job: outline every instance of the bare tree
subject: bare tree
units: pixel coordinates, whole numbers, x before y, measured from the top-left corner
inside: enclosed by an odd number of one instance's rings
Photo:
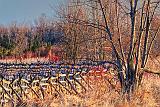
[[[138,82],[140,85],[143,74],[141,71],[146,71],[146,65],[148,58],[151,49],[155,39],[159,31],[159,24],[155,26],[154,21],[159,11],[159,5],[160,1],[150,0],[131,0],[127,1],[123,0],[113,0],[115,1],[109,0],[73,0],[69,2],[75,7],[71,9],[77,11],[80,6],[86,16],[82,18],[72,16],[73,14],[63,11],[61,18],[66,19],[68,23],[81,25],[85,27],[91,27],[92,31],[88,31],[88,34],[96,36],[101,35],[97,37],[101,40],[98,45],[101,47],[105,46],[100,44],[104,43],[108,43],[112,50],[112,54],[113,62],[117,67],[118,77],[120,82],[123,95],[127,94],[128,95],[133,92],[138,86]],[[104,42],[102,38],[106,38]],[[91,46],[96,46],[95,44]],[[98,34],[95,32],[98,31]],[[78,28],[77,26],[74,27]],[[84,31],[83,29],[80,30]]]

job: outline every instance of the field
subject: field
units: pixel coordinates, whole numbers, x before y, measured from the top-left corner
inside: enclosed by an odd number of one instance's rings
[[[120,85],[118,81],[116,72],[113,68],[108,69],[104,69],[100,68],[90,67],[89,72],[84,70],[83,72],[73,72],[73,75],[70,71],[69,74],[61,72],[66,66],[66,70],[77,70],[78,66],[71,66],[61,65],[58,69],[54,68],[54,64],[50,65],[46,64],[41,64],[41,66],[36,65],[28,65],[28,66],[24,65],[10,65],[8,68],[8,72],[11,68],[13,73],[14,70],[23,72],[21,73],[17,73],[13,74],[18,77],[15,77],[10,83],[11,78],[13,79],[12,75],[7,79],[1,79],[1,106],[8,107],[16,106],[17,107],[138,107],[136,106],[143,107],[160,107],[160,79],[158,75],[145,73],[143,77],[142,83],[139,88],[139,89],[134,92],[131,96],[130,102],[126,101],[121,98],[123,98],[120,92]],[[28,74],[26,68],[30,66],[30,70],[32,70],[32,73]],[[60,72],[54,76],[53,72],[55,69]],[[39,72],[43,70],[45,72]]]
[[[64,97],[60,98],[55,94],[56,95],[45,95],[47,96],[46,98],[42,100],[38,99],[33,99],[35,98],[26,101],[20,106],[26,105],[26,107],[159,107],[160,105],[160,80],[156,80],[157,81],[156,83],[154,78],[150,80],[144,80],[143,82],[143,86],[138,90],[135,93],[131,99],[131,102],[127,103],[129,102],[124,103],[122,100],[120,95],[113,89],[109,87],[109,84],[107,84],[102,81],[99,81],[95,86],[95,81],[94,84],[94,90],[89,90],[81,97],[74,95],[63,94],[63,96]]]
[[[94,85],[94,90],[90,90],[86,92],[88,93],[83,94],[83,97],[79,97],[75,95],[70,95],[64,94],[63,97],[64,101],[60,98],[49,96],[45,99],[43,101],[35,99],[34,100],[30,100],[26,102],[28,107],[33,107],[33,105],[36,107],[58,107],[159,107],[160,105],[160,79],[155,81],[155,79],[150,79],[149,82],[147,77],[146,79],[144,79],[142,87],[138,90],[136,91],[131,100],[131,102],[125,102],[127,103],[122,102],[121,96],[113,89],[109,87],[106,83],[101,82],[103,81],[98,81],[101,83],[96,83],[100,85]]]

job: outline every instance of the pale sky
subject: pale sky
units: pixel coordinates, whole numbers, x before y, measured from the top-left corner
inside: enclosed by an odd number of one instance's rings
[[[54,17],[56,13],[55,13],[54,9],[51,8],[51,6],[57,8],[63,0],[0,0],[0,24],[6,25],[11,24],[11,23],[16,21],[18,23],[30,23],[32,22],[44,13],[46,16],[50,17]]]

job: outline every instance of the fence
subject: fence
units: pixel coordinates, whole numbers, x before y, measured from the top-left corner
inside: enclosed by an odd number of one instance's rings
[[[112,82],[118,81],[115,75],[117,75],[116,74],[113,69],[108,70],[111,66],[107,63],[105,62],[91,63],[82,62],[76,65],[57,63],[43,63],[21,64],[11,64],[1,63],[0,66],[0,96],[1,104],[2,106],[10,102],[14,104],[16,102],[22,102],[25,100],[32,98],[44,99],[48,94],[53,95],[54,95],[55,92],[58,97],[62,97],[62,93],[68,94],[72,94],[76,95],[81,96],[81,93],[83,93],[91,89],[92,89],[92,85],[89,83],[94,79],[98,80],[99,79],[104,79],[114,86],[117,84]]]

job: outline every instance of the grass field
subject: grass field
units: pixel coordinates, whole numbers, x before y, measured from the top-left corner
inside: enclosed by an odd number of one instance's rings
[[[98,78],[100,77],[89,76],[89,75],[84,78],[88,85],[83,81],[84,82],[81,82],[86,89],[86,91],[81,87],[80,89],[76,87],[76,89],[79,93],[80,94],[76,94],[74,90],[69,87],[65,87],[72,92],[72,94],[68,93],[63,87],[59,88],[59,84],[57,87],[55,84],[56,88],[57,89],[55,89],[49,85],[49,87],[45,89],[43,98],[42,95],[42,91],[39,90],[39,86],[37,90],[35,84],[32,88],[40,95],[40,98],[37,98],[37,97],[32,90],[31,91],[30,89],[25,92],[29,97],[30,98],[26,98],[22,95],[24,94],[17,93],[23,96],[20,97],[24,100],[23,101],[15,100],[14,104],[10,100],[10,102],[4,105],[4,107],[15,107],[13,106],[20,107],[160,107],[160,79],[158,75],[154,74],[144,73],[143,80],[142,78],[142,83],[139,88],[139,89],[135,91],[136,92],[131,95],[130,103],[122,99],[122,95],[120,93],[120,84],[116,81],[117,79],[116,78],[112,80],[107,80],[110,78],[116,77],[115,73],[111,73],[111,71],[109,71],[104,75],[106,76]],[[148,68],[149,66],[156,71],[159,68],[154,67],[152,63],[148,64]],[[58,89],[59,93],[55,90]],[[13,99],[17,99],[17,96],[14,98]],[[109,83],[111,82],[112,84]]]
[[[117,89],[110,87],[110,85],[104,81],[102,80],[97,81],[93,81],[91,85],[94,88],[89,90],[85,93],[82,93],[82,96],[73,95],[63,94],[62,97],[60,97],[55,93],[52,94],[54,95],[46,95],[45,99],[41,100],[40,99],[32,98],[29,100],[24,101],[21,105],[16,106],[18,107],[160,107],[160,79],[153,78],[149,79],[146,75],[146,77],[144,77],[143,82],[139,89],[132,95],[130,102],[126,102],[122,101],[121,97],[116,90],[119,90],[117,86]]]

